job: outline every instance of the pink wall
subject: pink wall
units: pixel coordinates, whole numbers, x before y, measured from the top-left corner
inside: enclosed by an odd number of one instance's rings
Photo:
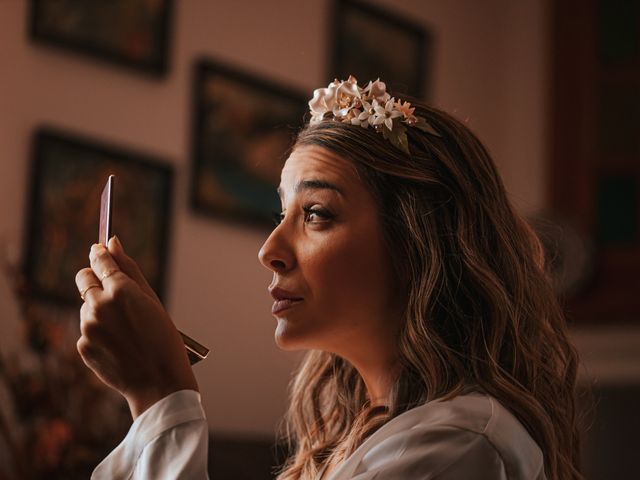
[[[26,1],[0,0],[0,239],[19,251],[24,218],[29,137],[34,128],[43,122],[171,159],[177,170],[168,302],[177,326],[212,347],[211,357],[196,369],[211,427],[218,431],[270,434],[284,410],[287,383],[298,355],[278,351],[273,343],[273,322],[267,290],[271,275],[256,261],[263,235],[212,219],[193,217],[187,206],[188,155],[191,69],[195,57],[206,55],[311,92],[324,76],[328,42],[324,20],[329,7],[326,0],[226,1],[176,0],[173,50],[170,73],[164,81],[157,81],[81,57],[30,44],[26,37]],[[433,102],[468,122],[494,154],[516,204],[528,213],[544,206],[544,183],[546,100],[546,10],[544,1],[482,0],[379,0],[372,2],[392,8],[432,29],[435,39],[433,74]],[[0,318],[9,318],[10,302],[0,294]],[[7,335],[8,322],[0,323],[0,337]]]

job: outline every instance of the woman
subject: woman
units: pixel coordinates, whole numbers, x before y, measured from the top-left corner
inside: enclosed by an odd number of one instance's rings
[[[270,291],[275,300],[276,342],[282,349],[309,349],[293,383],[287,421],[287,434],[293,453],[277,478],[284,479],[543,479],[581,478],[578,469],[578,440],[574,402],[577,356],[567,337],[565,321],[544,270],[542,249],[536,236],[510,204],[494,164],[481,144],[464,125],[433,107],[392,98],[380,80],[363,87],[352,77],[315,91],[310,104],[311,120],[300,133],[282,171],[279,191],[284,209],[275,216],[277,225],[259,252],[259,260],[274,273]],[[126,439],[93,473],[98,478],[206,478],[206,428],[195,381],[175,327],[132,260],[115,238],[107,246],[93,245],[90,268],[79,271],[76,282],[84,299],[78,350],[88,367],[127,399],[135,421]]]

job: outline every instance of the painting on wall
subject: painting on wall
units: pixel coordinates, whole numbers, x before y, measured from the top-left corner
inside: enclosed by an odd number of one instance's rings
[[[192,151],[191,203],[193,211],[257,225],[273,225],[273,211],[280,211],[281,205],[276,191],[280,178],[280,172],[296,132],[302,125],[308,99],[292,89],[204,59],[195,65],[193,146]]]
[[[394,12],[355,0],[334,0],[331,37],[333,41],[332,56],[327,80],[345,79],[352,75],[358,79],[359,83],[365,85],[370,81],[379,78],[385,82],[389,90],[419,98],[427,99],[429,93],[427,76],[430,59],[431,36],[423,26],[400,16]]]
[[[24,266],[27,285],[34,296],[60,303],[73,304],[80,301],[75,282],[76,271],[88,266],[88,253],[92,244],[97,243],[101,192],[110,173],[117,176],[114,198],[113,232],[121,240],[127,252],[138,264],[152,287],[162,300],[164,294],[173,178],[173,170],[164,160],[45,127],[34,134],[30,197],[27,219],[26,244],[24,250]]]
[[[101,1],[69,0],[31,0],[30,23],[30,34],[32,39],[39,43],[56,46],[109,61],[155,75],[163,75],[167,69],[170,32],[170,23],[173,0],[119,0]]]

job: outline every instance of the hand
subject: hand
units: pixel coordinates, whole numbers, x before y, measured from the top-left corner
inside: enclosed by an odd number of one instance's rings
[[[154,403],[170,393],[183,389],[198,389],[181,337],[155,293],[146,281],[138,266],[124,251],[116,236],[108,242],[108,249],[101,244],[93,244],[89,255],[91,267],[80,270],[76,276],[77,287],[84,297],[84,303],[80,310],[80,337],[77,343],[77,348],[84,362],[103,382],[121,393],[127,401],[134,419]]]

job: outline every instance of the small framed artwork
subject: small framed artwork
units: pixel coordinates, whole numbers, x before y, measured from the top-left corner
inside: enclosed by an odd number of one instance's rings
[[[379,78],[385,82],[389,90],[419,98],[428,97],[427,71],[430,61],[431,36],[423,26],[401,17],[395,13],[357,0],[334,0],[330,35],[333,42],[328,80],[345,79],[352,75],[358,79],[359,83],[364,85]]]
[[[30,19],[30,36],[36,42],[59,47],[109,61],[124,66],[130,67],[146,73],[159,76],[165,74],[167,69],[170,32],[170,24],[173,0],[121,0],[99,1],[73,0],[31,0]]]
[[[114,191],[112,231],[121,241],[127,252],[138,264],[152,287],[160,298],[164,296],[172,197],[173,169],[162,159],[116,147],[49,128],[43,128],[36,132],[33,139],[31,182],[23,263],[28,290],[34,296],[59,303],[74,304],[80,300],[74,279],[77,271],[89,265],[88,255],[91,245],[98,242],[101,193],[110,174],[114,174],[117,180]]]
[[[306,110],[308,99],[295,90],[204,59],[196,64],[194,79],[194,115],[191,188],[190,203],[195,212],[213,215],[256,225],[272,225],[272,212],[281,208],[276,191],[285,157],[297,131],[301,127]]]

